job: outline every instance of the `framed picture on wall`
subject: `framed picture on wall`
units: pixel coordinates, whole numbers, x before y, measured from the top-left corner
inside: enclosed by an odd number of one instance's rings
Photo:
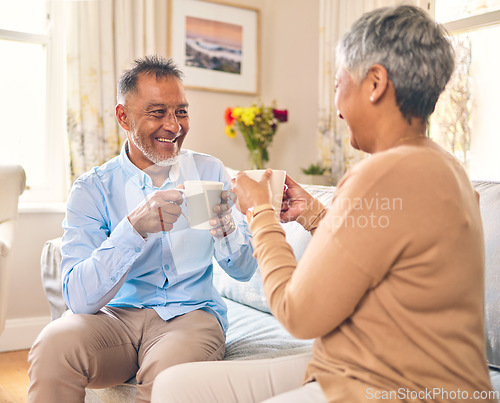
[[[222,1],[202,0],[170,0],[169,17],[169,54],[185,73],[184,84],[188,88],[253,95],[257,95],[259,91],[259,21],[260,17],[258,9],[233,5]]]

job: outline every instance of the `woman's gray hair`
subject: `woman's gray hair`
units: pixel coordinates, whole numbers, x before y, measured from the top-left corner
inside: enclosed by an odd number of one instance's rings
[[[366,13],[354,23],[349,32],[342,38],[337,47],[337,62],[358,82],[365,78],[371,66],[379,63],[388,71],[388,77],[394,85],[396,94],[396,101],[403,116],[410,121],[412,117],[418,117],[426,121],[434,110],[436,102],[450,78],[454,68],[454,52],[443,27],[431,19],[422,9],[412,6],[403,6],[383,8]]]

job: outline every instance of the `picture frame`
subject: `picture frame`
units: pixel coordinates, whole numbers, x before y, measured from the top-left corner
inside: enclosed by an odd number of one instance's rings
[[[168,55],[177,63],[184,73],[184,84],[186,88],[250,95],[258,95],[260,82],[260,9],[213,0],[170,0],[169,7],[169,44]]]

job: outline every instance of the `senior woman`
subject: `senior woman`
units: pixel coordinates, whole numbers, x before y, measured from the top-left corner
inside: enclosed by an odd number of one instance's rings
[[[339,117],[348,123],[351,145],[372,155],[348,171],[340,182],[331,205],[327,210],[291,179],[287,178],[282,221],[296,220],[315,233],[301,260],[297,262],[281,228],[278,215],[270,206],[269,171],[258,184],[240,172],[232,184],[243,212],[250,208],[255,251],[272,312],[290,333],[300,338],[315,338],[312,357],[301,356],[262,361],[188,364],[172,368],[159,375],[153,387],[153,402],[244,402],[268,399],[274,402],[442,401],[480,399],[487,402],[491,387],[485,356],[483,301],[484,274],[483,235],[477,195],[460,164],[426,136],[427,121],[453,70],[453,52],[443,30],[420,9],[410,6],[374,10],[361,16],[337,47],[336,103]]]

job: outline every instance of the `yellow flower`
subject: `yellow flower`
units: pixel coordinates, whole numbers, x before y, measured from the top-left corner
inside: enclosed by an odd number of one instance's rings
[[[225,129],[225,133],[228,137],[233,138],[237,137],[236,136],[236,132],[233,126],[226,126]]]
[[[237,119],[239,119],[241,116],[243,112],[243,108],[241,107],[234,107],[232,111],[231,116]]]
[[[241,119],[246,126],[251,126],[254,124],[254,120],[256,115],[255,112],[255,108],[249,107],[251,108],[245,108],[242,115],[241,114]]]
[[[231,138],[235,138],[239,130],[251,155],[259,154],[260,158],[254,162],[257,168],[263,168],[263,163],[269,161],[268,149],[280,123],[287,121],[287,110],[276,110],[274,101],[271,107],[263,104],[254,104],[248,107],[234,107],[236,108],[227,107],[224,112],[225,128],[225,134]]]

